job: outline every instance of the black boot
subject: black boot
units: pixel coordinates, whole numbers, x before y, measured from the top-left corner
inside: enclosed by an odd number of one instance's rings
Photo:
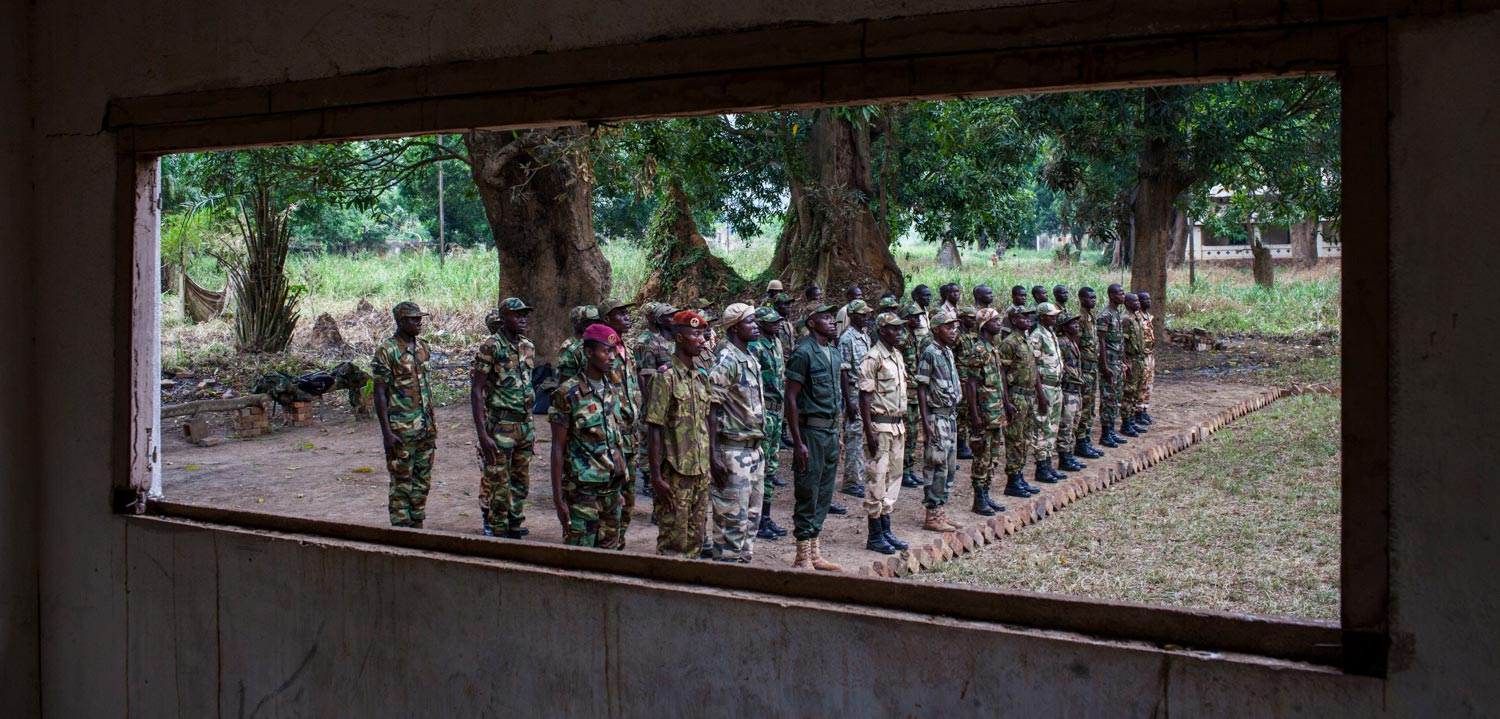
[[[763,503],[758,530],[756,534],[756,538],[774,541],[779,539],[781,535],[773,529],[774,525],[771,521],[771,506],[769,500]]]
[[[649,478],[650,477],[642,477],[641,486],[639,493],[642,496],[649,497],[653,497],[653,492]]]
[[[842,515],[847,515],[847,509],[837,503],[830,501],[828,511],[829,514]]]
[[[1103,457],[1104,455],[1103,451],[1094,445],[1086,435],[1083,441],[1083,445],[1088,452],[1088,457],[1095,459]]]
[[[856,483],[840,489],[840,492],[853,497],[862,498],[866,497],[866,491],[865,486],[861,483]]]
[[[1133,428],[1138,432],[1143,434],[1148,431],[1144,422],[1141,421],[1141,415],[1139,412],[1131,416],[1131,423]]]
[[[1101,422],[1100,441],[1100,445],[1109,448],[1117,448],[1121,444],[1117,440],[1113,432],[1112,423],[1106,422]]]
[[[1058,454],[1058,468],[1063,471],[1074,472],[1086,469],[1086,465],[1076,460],[1071,452],[1060,450]]]
[[[1018,497],[1024,499],[1033,496],[1025,484],[1022,474],[1018,472],[1008,476],[1006,485],[1002,493],[1006,496]]]
[[[1130,437],[1134,438],[1139,436],[1139,432],[1128,417],[1124,417],[1121,421],[1120,428],[1117,438],[1118,441],[1118,435],[1122,435],[1126,437]]]
[[[982,516],[994,516],[995,510],[991,508],[986,499],[985,490],[977,487],[973,491],[973,504],[971,511]]]
[[[889,544],[885,537],[879,518],[868,518],[868,537],[866,549],[888,555],[894,554],[896,550]]]
[[[1081,457],[1091,459],[1099,458],[1103,454],[1092,449],[1089,444],[1086,438],[1080,437],[1075,441],[1072,454],[1076,457]]]
[[[1039,461],[1035,463],[1035,469],[1033,478],[1035,482],[1052,484],[1057,482],[1049,468],[1050,460],[1048,461]]]
[[[773,487],[785,487],[787,483],[783,479],[776,475],[772,475],[771,482]]]
[[[1150,416],[1148,411],[1143,410],[1138,413],[1138,423],[1142,423],[1146,425],[1154,425],[1154,419]]]
[[[972,460],[974,455],[968,441],[968,436],[958,437],[956,456],[957,460]]]
[[[1002,512],[1006,509],[1004,505],[994,501],[990,494],[990,489],[986,487],[983,491],[984,500],[990,508],[997,512]]]
[[[905,488],[914,488],[923,486],[921,480],[914,475],[909,473],[903,474],[901,482],[901,486]]]
[[[1068,475],[1059,471],[1054,467],[1050,458],[1045,461],[1045,468],[1048,474],[1055,480],[1061,481],[1067,479]]]
[[[879,520],[885,542],[898,551],[905,551],[909,549],[909,545],[892,534],[891,529],[891,520],[889,515],[882,515]]]

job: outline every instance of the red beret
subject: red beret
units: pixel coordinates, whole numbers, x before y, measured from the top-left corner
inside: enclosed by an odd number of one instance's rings
[[[673,324],[693,328],[703,328],[707,326],[706,320],[698,313],[690,310],[686,310],[677,313],[672,317]]]
[[[603,343],[613,347],[618,345],[619,338],[616,332],[610,326],[603,324],[594,324],[585,329],[581,339],[586,341],[591,340]]]

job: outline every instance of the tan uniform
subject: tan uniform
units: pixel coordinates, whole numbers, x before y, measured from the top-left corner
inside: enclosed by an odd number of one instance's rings
[[[875,453],[865,452],[866,495],[864,504],[868,517],[875,518],[890,514],[894,508],[901,484],[904,468],[903,453],[906,432],[904,418],[907,402],[907,371],[900,350],[888,348],[878,341],[859,364],[856,385],[861,394],[869,394],[872,423],[877,442]]]

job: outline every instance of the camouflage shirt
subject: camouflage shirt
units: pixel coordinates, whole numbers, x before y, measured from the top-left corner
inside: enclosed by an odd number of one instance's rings
[[[1078,345],[1082,365],[1097,365],[1098,347],[1097,329],[1094,314],[1089,311],[1084,311],[1079,314],[1080,339]]]
[[[975,340],[973,347],[969,354],[966,376],[974,382],[975,402],[981,420],[986,427],[1004,427],[1007,423],[1004,407],[1005,378],[1000,361],[1000,352],[1008,340],[1000,340],[996,344],[981,337]]]
[[[1117,311],[1111,308],[1099,314],[1097,321],[1097,330],[1105,333],[1105,348],[1106,360],[1112,362],[1122,361],[1124,356],[1124,334],[1123,319],[1128,313],[1123,306]]]
[[[997,357],[1004,370],[1007,388],[1030,392],[1034,391],[1037,379],[1037,362],[1036,357],[1026,337],[1018,332],[1012,332],[997,348]]]
[[[908,367],[915,367],[921,354],[932,342],[931,335],[919,336],[908,330],[905,344],[902,349],[903,360]],[[907,388],[908,404],[916,404],[916,383],[909,383]]]
[[[1144,355],[1144,334],[1140,324],[1130,312],[1122,312],[1120,318],[1121,331],[1123,335],[1124,353],[1125,358],[1136,358]]]
[[[710,404],[710,392],[707,376],[695,366],[682,363],[674,354],[671,367],[652,382],[652,395],[647,403],[645,416],[646,422],[661,429],[663,440],[663,461],[670,464],[680,475],[701,476],[708,472],[709,442],[707,420]]]
[[[431,355],[428,343],[419,337],[410,347],[394,336],[382,341],[376,348],[372,363],[373,382],[386,384],[388,418],[392,431],[401,436],[413,435],[436,430],[428,378],[427,366]]]
[[[977,331],[971,333],[960,328],[955,339],[955,345],[952,351],[954,362],[959,370],[961,378],[967,378],[972,353],[976,350],[979,340]]]
[[[907,402],[907,373],[904,359],[896,349],[887,349],[883,343],[877,343],[859,363],[855,384],[861,394],[869,394],[870,409],[872,414],[899,417],[904,415]],[[904,425],[880,422],[873,422],[873,429],[878,433],[899,433]]]
[[[1029,332],[1028,342],[1035,356],[1037,371],[1045,385],[1054,386],[1060,384],[1063,371],[1063,360],[1058,337],[1054,331],[1039,324]]]
[[[945,414],[955,410],[962,397],[962,390],[953,351],[934,342],[922,352],[915,372],[915,382],[926,389],[927,405],[930,410],[939,410]]]
[[[634,357],[640,376],[654,376],[671,365],[671,358],[675,351],[675,345],[673,341],[665,337],[659,332],[648,332],[640,336],[636,342]]]
[[[861,363],[871,350],[871,340],[870,335],[851,327],[843,330],[837,343],[838,350],[840,357],[839,368],[840,374],[847,371],[851,385],[856,384],[856,377]]]
[[[586,375],[576,375],[560,386],[548,410],[548,421],[567,430],[563,472],[566,480],[578,483],[605,484],[622,480],[627,473],[623,439],[628,430],[620,411],[620,403],[613,387],[608,381],[590,382]]]
[[[586,362],[583,352],[582,341],[580,337],[574,336],[565,340],[560,347],[557,354],[557,380],[560,386],[569,379],[580,374]]]
[[[512,421],[529,421],[531,409],[535,402],[535,393],[531,380],[534,363],[534,347],[531,341],[522,336],[513,344],[501,334],[495,334],[485,340],[481,345],[472,362],[473,371],[485,377],[485,404],[487,420],[492,423],[499,422],[500,413],[524,415],[525,419]]]
[[[638,421],[643,403],[640,387],[640,381],[632,351],[627,347],[622,345],[619,349],[616,359],[606,377],[614,387],[619,399],[620,411],[626,427],[633,427]],[[634,443],[635,432],[626,432],[625,437],[625,451],[632,454],[635,450]]]
[[[761,369],[763,398],[768,410],[778,411],[783,407],[785,379],[785,356],[779,337],[765,337],[750,344],[750,346],[758,361]]]
[[[726,341],[709,373],[712,405],[719,408],[717,429],[720,437],[741,442],[759,442],[765,437],[765,410],[762,382],[762,369],[754,353],[743,351],[731,341]]]
[[[1154,320],[1154,316],[1150,313],[1141,311],[1136,313],[1135,317],[1140,326],[1143,336],[1143,352],[1148,355],[1153,354],[1155,337],[1153,324]]]
[[[1078,392],[1082,390],[1083,378],[1081,367],[1081,351],[1078,344],[1066,336],[1059,336],[1058,340],[1062,352],[1063,370],[1063,386],[1065,391]]]

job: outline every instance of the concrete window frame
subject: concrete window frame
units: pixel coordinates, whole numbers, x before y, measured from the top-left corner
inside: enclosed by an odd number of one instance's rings
[[[1188,12],[1167,1],[1120,10],[1108,1],[1078,2],[831,25],[768,29],[495,60],[468,61],[264,86],[115,100],[107,108],[106,129],[116,137],[115,386],[130,388],[115,395],[112,505],[117,513],[161,515],[224,525],[518,562],[584,573],[602,573],[980,621],[1301,662],[1367,676],[1385,676],[1387,662],[1390,435],[1388,41],[1384,9],[1356,3],[1233,4]],[[1344,445],[1362,450],[1343,457],[1340,621],[1326,622],[799,572],[787,568],[745,567],[371,527],[184,505],[147,498],[153,478],[159,478],[159,236],[156,204],[159,156],[175,152],[459,131],[471,128],[519,128],[724,112],[1282,77],[1334,73],[1343,85],[1344,225],[1347,236],[1362,238],[1343,258],[1344,382],[1352,390],[1342,398]]]

